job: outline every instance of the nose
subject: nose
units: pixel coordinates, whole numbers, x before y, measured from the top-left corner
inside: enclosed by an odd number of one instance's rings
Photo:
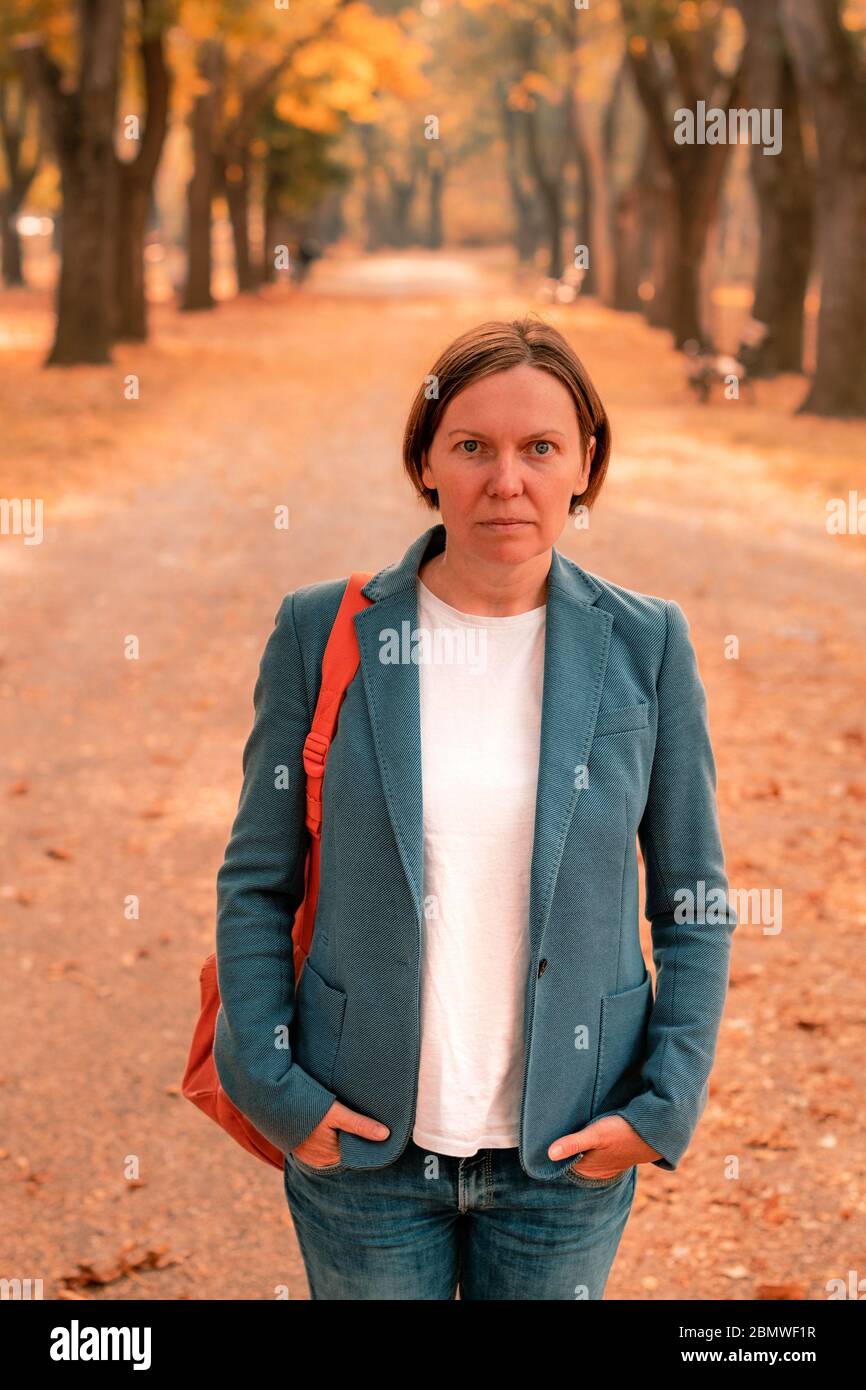
[[[520,470],[520,456],[516,450],[507,447],[498,450],[492,464],[487,484],[487,490],[490,495],[508,497],[519,494],[522,490],[522,480]]]

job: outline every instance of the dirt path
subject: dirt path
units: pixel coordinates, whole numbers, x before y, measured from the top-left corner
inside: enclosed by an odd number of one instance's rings
[[[244,1156],[177,1093],[197,1004],[197,966],[213,944],[216,877],[237,802],[257,664],[282,596],[297,585],[387,563],[436,518],[414,502],[399,462],[402,422],[416,383],[447,339],[481,318],[518,316],[527,305],[493,266],[424,264],[412,255],[412,297],[393,293],[399,257],[327,269],[302,296],[280,290],[194,318],[157,308],[151,346],[121,349],[112,368],[40,371],[51,324],[45,298],[11,292],[0,299],[0,496],[44,498],[44,543],[0,535],[4,619],[0,650],[6,840],[0,884],[3,1124],[0,1275],[43,1278],[46,1297],[58,1297],[82,1261],[113,1281],[81,1293],[112,1298],[272,1298],[278,1285],[305,1299],[306,1284],[278,1174]],[[677,1175],[643,1167],[635,1206],[608,1289],[608,1298],[826,1297],[826,1280],[866,1270],[862,945],[866,537],[826,534],[825,499],[866,487],[866,426],[793,417],[802,382],[762,384],[756,400],[692,405],[664,336],[589,303],[541,312],[565,329],[592,371],[613,420],[615,460],[589,532],[567,530],[559,547],[589,569],[630,587],[675,598],[688,613],[709,695],[731,888],[783,889],[782,931],[744,922],[737,931],[731,993],[707,1110],[694,1145]],[[273,507],[289,506],[290,530],[274,530]],[[141,900],[138,921],[123,915],[129,894]],[[123,398],[128,375],[139,377],[140,398]],[[124,659],[129,634],[139,639],[140,660]],[[140,1181],[124,1176],[130,1154],[140,1161]],[[739,659],[724,656],[729,636],[739,638]],[[739,1159],[739,1178],[726,1177],[729,1155]]]

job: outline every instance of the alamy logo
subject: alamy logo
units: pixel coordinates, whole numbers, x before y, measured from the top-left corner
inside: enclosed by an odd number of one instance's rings
[[[44,1298],[42,1278],[0,1278],[0,1301],[40,1300]]]
[[[134,1370],[149,1369],[151,1364],[151,1327],[110,1327],[80,1326],[78,1320],[73,1319],[70,1327],[54,1327],[51,1332],[50,1358],[56,1361],[131,1361]]]
[[[682,107],[675,111],[674,138],[677,144],[761,144],[765,155],[778,155],[782,144],[782,108],[733,108],[726,110],[716,107],[707,108],[706,101],[698,100],[695,111]]]
[[[468,626],[453,627],[439,626],[432,630],[425,627],[412,628],[410,621],[403,621],[399,631],[395,628],[383,628],[379,634],[379,659],[382,664],[405,665],[428,665],[465,666],[474,672],[486,670],[487,646],[487,628]]]
[[[5,535],[23,536],[25,545],[41,544],[44,536],[43,527],[43,498],[12,498],[0,497],[0,534]]]
[[[737,888],[707,887],[706,881],[698,880],[695,886],[697,891],[684,887],[675,890],[674,895],[674,922],[703,925],[730,925],[750,923],[762,926],[763,934],[778,934],[782,928],[782,890],[778,888]]]

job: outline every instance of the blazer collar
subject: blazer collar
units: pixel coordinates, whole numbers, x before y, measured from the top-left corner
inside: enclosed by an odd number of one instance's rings
[[[595,603],[604,590],[588,573],[553,547],[548,583],[538,779],[530,880],[529,924],[533,951],[538,947],[548,917],[571,817],[582,790],[609,652],[613,616]],[[408,643],[418,626],[417,575],[423,558],[444,548],[446,531],[440,522],[414,540],[400,561],[377,572],[361,590],[373,602],[354,616],[360,654],[360,668],[381,782],[393,831],[420,926],[424,907],[424,847],[419,665],[409,658],[392,664],[382,661],[383,633],[395,632]]]

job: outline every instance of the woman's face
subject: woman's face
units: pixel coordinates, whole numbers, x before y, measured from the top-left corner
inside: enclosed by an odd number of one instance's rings
[[[545,370],[524,363],[473,382],[447,403],[423,465],[422,477],[426,487],[438,489],[439,505],[449,544],[468,549],[479,558],[516,564],[540,554],[555,544],[567,520],[571,496],[585,491],[595,447],[594,438],[583,454],[574,399],[565,385]]]

